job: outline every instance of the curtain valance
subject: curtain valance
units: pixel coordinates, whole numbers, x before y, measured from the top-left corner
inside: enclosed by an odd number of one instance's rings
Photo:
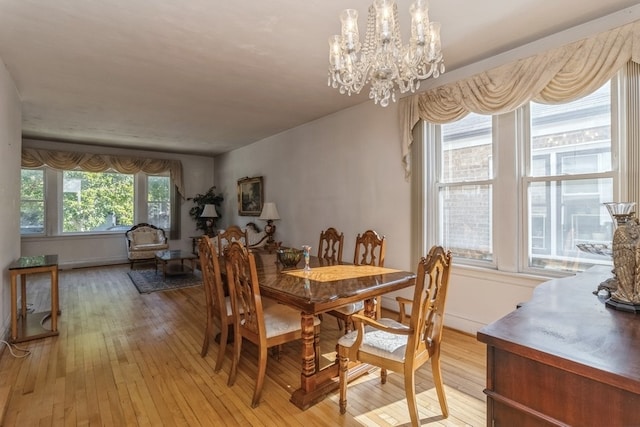
[[[507,64],[456,82],[452,83],[400,100],[399,111],[402,129],[402,152],[406,175],[411,174],[408,159],[413,129],[420,119],[437,124],[449,123],[461,119],[471,112],[481,114],[502,114],[519,108],[531,100],[542,103],[553,103],[568,102],[591,93],[610,79],[629,61],[640,63],[640,20],[617,28],[531,57]]]
[[[180,195],[185,198],[182,176],[182,166],[180,160],[173,160],[138,158],[88,153],[53,151],[23,148],[21,162],[22,167],[29,168],[34,168],[45,166],[61,170],[72,170],[78,168],[88,172],[103,172],[111,169],[123,174],[133,174],[139,172],[151,174],[157,174],[168,171]]]

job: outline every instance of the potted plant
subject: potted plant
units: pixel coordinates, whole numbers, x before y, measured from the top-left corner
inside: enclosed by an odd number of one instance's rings
[[[218,217],[220,217],[220,209],[218,209],[225,198],[214,190],[217,188],[213,185],[205,194],[198,194],[193,197],[186,199],[194,202],[194,206],[190,208],[189,213],[190,217],[196,222],[196,230],[200,230],[209,235],[213,235],[213,230],[216,218],[206,217],[200,217],[203,211],[205,206],[211,204],[216,206],[216,210],[218,213]]]

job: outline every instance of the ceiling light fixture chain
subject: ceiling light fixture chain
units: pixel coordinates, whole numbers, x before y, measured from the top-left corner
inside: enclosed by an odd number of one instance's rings
[[[357,20],[358,12],[353,9],[346,9],[341,14],[342,34],[330,37],[329,66],[328,86],[339,89],[340,94],[358,94],[366,84],[370,84],[369,98],[386,108],[390,101],[396,102],[396,91],[403,93],[409,91],[414,92],[420,87],[420,81],[431,77],[436,78],[445,71],[440,38],[440,23],[430,22],[428,15],[428,4],[426,0],[417,0],[409,7],[412,19],[410,40],[408,46],[403,46],[400,34],[397,6],[394,0],[374,0],[374,4],[369,7],[364,45],[360,43]]]

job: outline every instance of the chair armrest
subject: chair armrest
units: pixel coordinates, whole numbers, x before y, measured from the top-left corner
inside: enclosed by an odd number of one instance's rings
[[[399,296],[395,298],[399,305],[399,316],[398,321],[401,323],[406,323],[406,309],[405,311],[406,306],[411,304],[414,302],[410,299],[409,299],[402,297]]]
[[[370,326],[376,329],[386,332],[399,335],[409,335],[413,332],[411,328],[396,328],[385,325],[376,320],[364,315],[358,314],[357,313],[352,315],[352,318],[356,324],[360,332],[364,333],[364,326]]]

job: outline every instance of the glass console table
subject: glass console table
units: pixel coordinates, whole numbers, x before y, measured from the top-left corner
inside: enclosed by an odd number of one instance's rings
[[[58,255],[42,255],[40,256],[26,256],[21,258],[9,265],[11,285],[11,342],[19,342],[53,336],[59,334],[57,327],[57,317],[59,313],[58,274]],[[27,300],[26,287],[28,274],[45,273],[50,273],[51,287],[51,310],[45,312],[27,313]],[[18,316],[17,279],[19,275],[21,279],[21,309]],[[44,322],[50,318],[50,330],[44,326]]]

